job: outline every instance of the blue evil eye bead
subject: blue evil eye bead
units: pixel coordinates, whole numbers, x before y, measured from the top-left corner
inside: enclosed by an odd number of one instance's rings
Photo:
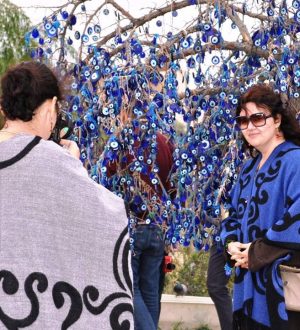
[[[224,267],[225,272],[226,276],[231,276],[232,270],[232,268],[230,267],[228,263],[226,263]]]
[[[67,11],[62,11],[61,14],[62,17],[65,21],[67,19],[69,15]]]
[[[194,48],[193,46],[195,52],[200,52],[202,49],[201,45],[201,41],[199,37],[197,37],[194,44]]]
[[[90,78],[90,79],[93,83],[97,82],[100,78],[100,74],[97,72],[93,72]]]
[[[212,61],[213,64],[216,65],[220,63],[220,60],[218,56],[213,56],[211,61]]]
[[[199,103],[200,108],[203,110],[207,110],[207,103],[205,99],[201,99]]]
[[[73,89],[77,89],[78,85],[75,81],[74,83],[71,84],[71,88]],[[75,111],[76,111],[78,107],[77,107]]]
[[[178,13],[175,9],[173,12],[172,10],[172,15],[173,17],[177,17],[178,15]]]
[[[280,86],[280,91],[282,92],[286,92],[287,91],[287,87],[283,82]]]
[[[103,73],[106,75],[110,74],[112,70],[111,67],[108,66],[104,68]]]
[[[298,0],[294,0],[292,3],[293,8],[298,9],[300,8],[300,1]]]
[[[196,64],[196,62],[194,58],[192,57],[191,57],[187,60],[187,64],[188,68],[195,68]]]
[[[74,36],[76,40],[79,40],[81,36],[79,31],[75,31]]]
[[[221,99],[224,99],[226,96],[226,94],[223,90],[219,95]]]
[[[57,36],[57,29],[53,26],[48,30],[46,30],[46,32],[48,36],[49,37],[51,38]]]
[[[157,60],[154,58],[153,57],[150,61],[150,65],[153,67],[156,67],[157,65]]]
[[[143,50],[142,46],[140,45],[142,44],[136,43],[133,47],[133,49],[135,53],[135,54],[139,55]]]
[[[257,47],[261,46],[261,39],[259,38],[254,41],[254,45]]]
[[[157,26],[160,27],[162,26],[162,21],[161,20],[157,20],[156,23]]]
[[[170,30],[167,34],[167,38],[168,40],[172,39],[173,35],[173,34]]]
[[[288,64],[292,65],[296,63],[297,59],[297,56],[293,57],[291,55],[288,59]]]
[[[90,122],[92,123],[89,123],[88,128],[90,131],[94,131],[96,128],[96,126],[94,122]]]
[[[81,9],[84,13],[86,10],[86,8],[84,4],[81,5]]]
[[[84,75],[87,79],[90,75],[90,72],[88,68],[85,68],[83,72]]]
[[[39,43],[40,45],[44,45],[44,41],[45,42],[43,38],[39,38]]]
[[[111,141],[110,144],[110,148],[114,150],[118,150],[119,148],[119,143],[116,141]]]
[[[103,107],[101,111],[101,112],[103,116],[108,116],[109,114],[109,108],[107,107]]]
[[[236,29],[236,27],[237,27],[235,23],[231,23],[231,27],[232,29]]]
[[[109,11],[106,7],[103,11],[103,14],[107,16],[108,14],[109,16]]]
[[[298,10],[294,15],[294,20],[298,22],[299,24],[300,22],[300,10]]]
[[[201,38],[204,43],[210,42],[209,41],[209,37],[210,37],[208,33],[203,33],[202,38]]]
[[[267,10],[267,15],[271,17],[272,16],[274,16],[274,10],[270,7],[268,7]]]
[[[204,31],[208,31],[211,30],[211,24],[207,23],[206,22],[203,26]]]
[[[287,13],[287,9],[284,7],[283,6],[280,10],[280,14],[282,15],[286,15]]]
[[[74,44],[73,43],[73,40],[69,37],[67,40],[67,44],[70,45]]]
[[[89,39],[88,35],[84,34],[83,36],[82,34],[82,39],[83,43],[85,43],[89,41]]]
[[[183,152],[181,156],[182,159],[185,160],[189,157],[188,156],[186,152]]]
[[[47,21],[44,25],[45,30],[50,30],[52,28],[52,24],[48,22]]]
[[[94,27],[94,32],[96,33],[100,33],[101,32],[101,28],[100,25],[96,24]]]
[[[88,35],[91,35],[93,32],[93,28],[92,27],[88,27],[87,31]]]
[[[210,146],[210,144],[208,140],[202,140],[201,145],[203,149],[208,149]]]
[[[231,102],[233,105],[237,105],[238,104],[238,100],[235,96],[234,98],[232,98]]]
[[[294,98],[299,98],[300,95],[299,92],[294,92],[293,95]]]
[[[53,24],[53,25],[57,30],[60,26],[60,22],[58,21],[54,21]]]
[[[211,37],[211,43],[215,45],[219,44],[220,42],[220,36],[215,35]]]
[[[34,29],[33,29],[31,34],[33,38],[38,38],[39,36],[39,32],[36,28]]]
[[[189,48],[190,44],[187,39],[184,39],[181,43],[182,48],[186,49]]]
[[[85,150],[81,150],[81,152],[80,156],[81,160],[85,160],[87,157]]]
[[[286,66],[285,65],[281,65],[280,68],[281,73],[282,72],[286,72]]]
[[[39,46],[36,50],[36,54],[38,57],[42,57],[44,52],[45,51],[41,48]]]
[[[75,15],[72,15],[69,21],[71,26],[74,26],[76,24],[77,20],[77,19]]]

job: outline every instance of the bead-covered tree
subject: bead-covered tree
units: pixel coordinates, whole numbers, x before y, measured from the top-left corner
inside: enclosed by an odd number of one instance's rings
[[[137,10],[140,6],[147,6],[147,1],[119,1],[115,0],[95,1],[68,1],[28,33],[26,39],[29,46],[38,43],[39,47],[32,47],[31,54],[34,59],[54,62],[62,76],[67,75],[70,86],[68,109],[76,124],[76,137],[81,149],[81,158],[94,180],[102,183],[126,200],[132,211],[148,210],[147,222],[167,223],[167,240],[175,244],[179,242],[188,246],[192,240],[197,249],[208,248],[211,238],[219,239],[215,232],[220,214],[220,204],[226,205],[226,200],[244,156],[241,145],[237,145],[234,118],[238,95],[254,83],[268,83],[273,85],[275,90],[291,98],[298,99],[300,82],[299,44],[300,28],[300,1],[270,0],[241,1],[219,0],[205,0],[157,1],[158,5]],[[150,172],[151,183],[159,189],[160,183],[156,161],[156,131],[162,131],[174,144],[173,193],[163,192],[162,197],[141,188],[136,177]],[[107,177],[107,164],[115,160],[120,164],[116,174],[111,177]],[[131,122],[125,125],[120,119],[120,110],[134,113]],[[73,45],[78,51],[75,57],[68,56],[67,45]],[[128,165],[128,154],[133,155],[133,161]],[[130,217],[130,227],[134,227],[135,219]]]

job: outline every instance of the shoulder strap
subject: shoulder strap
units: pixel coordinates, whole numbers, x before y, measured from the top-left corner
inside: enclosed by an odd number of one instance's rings
[[[24,157],[40,142],[41,138],[42,137],[36,136],[35,136],[31,142],[22,150],[15,156],[10,159],[0,162],[0,169],[3,169],[7,167],[12,165],[23,158]]]

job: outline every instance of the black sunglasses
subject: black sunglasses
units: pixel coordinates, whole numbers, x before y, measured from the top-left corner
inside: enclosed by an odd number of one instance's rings
[[[250,117],[244,116],[237,116],[235,119],[236,123],[241,130],[247,129],[250,121],[255,127],[261,127],[265,125],[266,123],[266,119],[270,118],[273,116],[271,115],[267,115],[263,113],[256,113],[249,116]]]

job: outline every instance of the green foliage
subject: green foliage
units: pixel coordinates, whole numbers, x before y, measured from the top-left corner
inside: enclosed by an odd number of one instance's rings
[[[188,289],[187,295],[194,296],[209,296],[206,285],[207,275],[208,262],[209,258],[209,253],[202,251],[198,252],[194,252],[191,248],[181,248],[180,251],[175,253],[173,257],[173,260],[177,268],[172,272],[167,274],[165,281],[164,293],[169,294],[174,294],[173,287],[178,282],[186,285]],[[229,288],[232,288],[232,281],[230,281]]]
[[[177,281],[178,282],[184,284],[188,287],[188,295],[197,296],[208,296],[206,284],[208,261],[209,254],[202,252],[194,252],[188,248],[181,248],[180,251],[175,253],[173,260],[177,268],[172,272],[167,274],[166,279],[164,292],[170,294],[174,294],[173,288]]]
[[[24,37],[26,32],[29,30],[30,22],[29,18],[27,17],[21,9],[7,0],[0,0],[1,5],[0,18],[0,76],[4,73],[8,66],[13,64],[22,60],[28,59],[28,55],[26,53]]]
[[[185,327],[184,326],[183,322],[177,322],[173,325],[172,330],[212,330],[207,326],[209,325],[200,325],[199,327],[191,329],[189,329]]]
[[[196,330],[211,330],[208,325],[201,325],[201,326],[195,329]]]

